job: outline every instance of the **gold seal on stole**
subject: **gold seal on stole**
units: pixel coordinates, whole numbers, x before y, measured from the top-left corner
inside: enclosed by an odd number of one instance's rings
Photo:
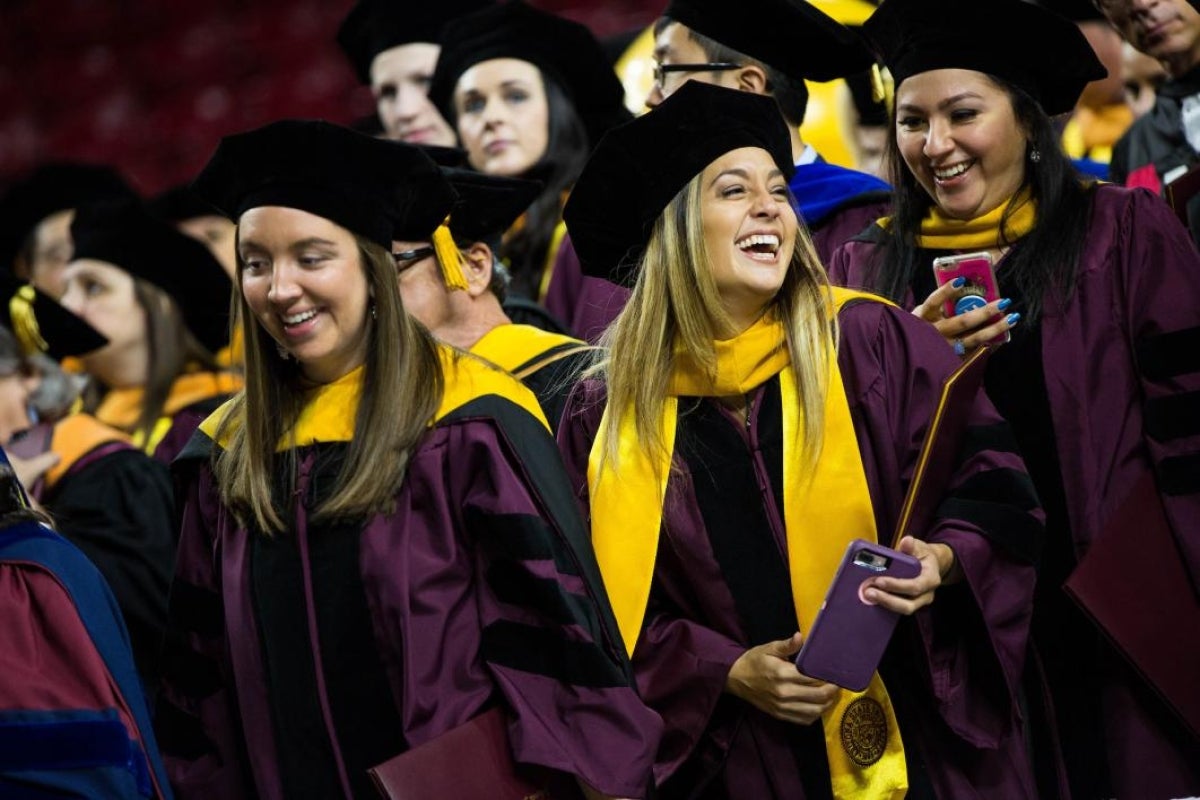
[[[844,749],[852,761],[861,767],[868,767],[879,761],[885,752],[888,736],[886,716],[881,705],[874,699],[864,696],[852,702],[844,711],[840,725],[841,740]]]

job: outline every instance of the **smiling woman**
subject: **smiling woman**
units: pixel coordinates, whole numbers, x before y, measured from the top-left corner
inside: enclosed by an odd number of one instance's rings
[[[180,798],[368,797],[375,793],[367,770],[497,708],[509,718],[513,759],[569,776],[593,796],[644,797],[659,724],[636,696],[581,524],[537,400],[509,374],[437,342],[403,307],[390,245],[439,230],[457,198],[445,176],[420,148],[366,137],[326,123],[286,121],[224,139],[194,188],[239,224],[239,308],[246,325],[246,390],[209,417],[177,463],[183,486],[182,524],[160,717],[168,770]]]
[[[865,596],[907,619],[865,692],[850,691],[803,675],[792,662],[850,540],[892,531],[915,450],[954,359],[926,324],[872,296],[830,289],[808,234],[799,224],[786,186],[793,169],[788,131],[773,98],[691,81],[672,93],[654,112],[613,130],[595,151],[566,206],[565,217],[586,274],[633,286],[630,301],[605,335],[607,348],[569,402],[559,429],[560,449],[590,517],[594,547],[642,695],[667,726],[654,768],[663,796],[727,798],[971,798],[985,783],[996,796],[1031,797],[1034,785],[1014,723],[1019,711],[1003,677],[1020,663],[1033,580],[1032,543],[1040,528],[1019,458],[992,449],[995,413],[982,398],[971,404],[968,447],[949,485],[989,484],[1012,527],[1000,529],[966,488],[946,492],[947,515],[898,546],[923,564],[917,579],[872,578]],[[966,742],[989,744],[961,759]]]
[[[840,285],[872,287],[921,316],[961,353],[1011,330],[1011,339],[988,358],[985,390],[1011,426],[1046,511],[1047,535],[1032,620],[1032,659],[1024,674],[1044,798],[1058,795],[1057,769],[1062,762],[1074,797],[1179,797],[1200,793],[1200,739],[1172,716],[1171,706],[1128,666],[1115,645],[1062,589],[1100,542],[1138,552],[1150,535],[1177,549],[1193,583],[1176,589],[1179,604],[1195,605],[1194,587],[1200,579],[1200,477],[1198,428],[1171,411],[1200,403],[1200,369],[1192,354],[1200,332],[1200,257],[1170,209],[1150,193],[1082,180],[1061,149],[1052,116],[1070,112],[1087,83],[1105,72],[1079,28],[1035,4],[1010,0],[887,0],[863,27],[897,83],[894,137],[889,149],[895,191],[893,216],[842,246],[830,263],[831,280]],[[976,250],[992,254],[1001,298],[973,311],[946,317],[959,287],[935,287],[933,260]],[[1137,487],[1148,487],[1135,501],[1139,519],[1154,516],[1144,508],[1147,497],[1161,504],[1169,529],[1121,525],[1119,510]],[[1137,581],[1158,581],[1160,565],[1121,562],[1127,583],[1104,591],[1137,596]],[[1150,660],[1174,661],[1169,637],[1151,637]],[[1166,13],[1183,2],[1145,3],[1139,17]],[[1019,58],[1010,45],[1017,39],[1025,43]]]

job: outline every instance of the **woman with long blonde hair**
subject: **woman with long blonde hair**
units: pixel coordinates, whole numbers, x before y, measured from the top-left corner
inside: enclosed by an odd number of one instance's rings
[[[238,223],[238,303],[246,331],[246,388],[204,422],[177,464],[184,481],[180,554],[175,576],[160,719],[169,772],[179,797],[368,797],[375,791],[367,770],[497,708],[508,719],[513,759],[568,775],[593,796],[644,796],[658,728],[633,691],[598,578],[543,415],[531,393],[501,370],[438,343],[403,309],[390,244],[439,227],[455,197],[436,165],[422,151],[319,122],[286,121],[224,139],[193,187]]]
[[[860,538],[888,543],[943,379],[957,366],[937,337],[909,315],[871,296],[830,288],[787,191],[791,160],[786,130],[771,99],[691,81],[652,113],[614,131],[600,143],[566,208],[567,223],[587,273],[633,286],[631,300],[605,335],[608,351],[569,403],[558,434],[565,459],[588,510],[597,557],[642,696],[665,722],[654,773],[664,797],[749,798],[1033,796],[1013,688],[1022,661],[1039,517],[1020,459],[1006,447],[1003,426],[984,399],[973,400],[964,449],[934,521],[898,547],[921,564],[917,578],[870,577],[859,596],[903,616],[880,667],[863,692],[851,691],[802,674],[793,662],[850,542]]]

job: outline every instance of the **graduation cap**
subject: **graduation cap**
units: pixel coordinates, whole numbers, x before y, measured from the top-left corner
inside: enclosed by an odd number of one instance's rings
[[[663,15],[706,37],[762,62],[792,78],[826,81],[869,68],[874,59],[860,36],[804,0],[745,0],[741,2],[726,0],[671,0]]]
[[[609,132],[596,147],[572,191],[564,209],[564,218],[585,274],[618,283],[631,284],[642,252],[649,240],[652,227],[666,206],[690,180],[726,152],[745,147],[765,148],[787,178],[794,173],[789,131],[773,98],[689,80],[674,92],[655,110]]]
[[[491,0],[430,0],[426,2],[403,2],[399,0],[360,0],[349,13],[338,30],[337,41],[350,60],[361,83],[369,85],[371,66],[376,56],[383,51],[411,43],[438,43],[443,28],[450,20],[474,12],[492,5]]]
[[[107,345],[108,340],[87,322],[32,285],[22,283],[8,270],[0,270],[0,323],[11,330],[25,356],[41,352],[56,360],[86,354]]]
[[[283,120],[249,132],[223,137],[216,151],[192,185],[194,191],[235,221],[247,210],[261,206],[281,206],[302,210],[323,217],[389,250],[394,239],[413,238],[404,232],[418,230],[425,236],[447,217],[454,200],[453,190],[441,176],[436,164],[418,147],[377,139],[323,121]]]
[[[67,162],[52,162],[41,166],[26,178],[12,185],[0,201],[0,266],[7,269],[11,266],[26,238],[43,219],[57,212],[106,199],[134,198],[136,194],[117,172],[106,166]]]
[[[488,240],[499,236],[509,229],[512,225],[538,196],[544,187],[540,182],[482,174],[468,169],[444,168],[443,172],[458,195],[458,201],[451,212],[449,226],[455,238],[472,242]]]
[[[1078,23],[1090,21],[1105,20],[1104,14],[1089,0],[1031,0],[1037,4],[1074,22]]]
[[[1082,33],[1072,22],[1034,4],[1016,0],[888,0],[863,25],[864,32],[893,76],[897,91],[907,77],[934,69],[957,68],[982,72],[1013,83],[1036,99],[1049,116],[1071,111],[1085,85],[1108,74]],[[1019,51],[1013,48],[1013,42],[1021,42]]]
[[[595,36],[583,25],[534,8],[519,0],[514,0],[457,19],[447,24],[441,40],[442,48],[432,80],[429,96],[447,119],[453,119],[453,90],[460,76],[475,64],[492,59],[511,58],[529,62],[554,79],[569,96],[587,131],[590,142],[594,144],[607,129],[631,118],[624,104],[624,89]]]
[[[185,324],[201,344],[214,353],[227,343],[229,335],[228,313],[231,283],[224,270],[205,245],[177,231],[172,225],[150,214],[141,203],[127,201],[83,206],[77,209],[71,228],[74,245],[73,260],[89,259],[106,262],[154,285],[173,298],[182,312]]]

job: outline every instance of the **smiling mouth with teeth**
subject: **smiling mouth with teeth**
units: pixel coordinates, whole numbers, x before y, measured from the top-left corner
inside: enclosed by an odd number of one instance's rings
[[[292,326],[300,324],[314,317],[318,313],[316,309],[315,309],[292,315],[282,315],[281,318],[285,326]]]
[[[780,237],[770,234],[756,234],[744,238],[735,242],[735,246],[752,257],[764,257],[768,259],[773,258],[778,252],[780,245]]]
[[[975,160],[964,162],[958,164],[947,168],[933,169],[933,174],[936,181],[948,181],[964,173],[975,164]]]

